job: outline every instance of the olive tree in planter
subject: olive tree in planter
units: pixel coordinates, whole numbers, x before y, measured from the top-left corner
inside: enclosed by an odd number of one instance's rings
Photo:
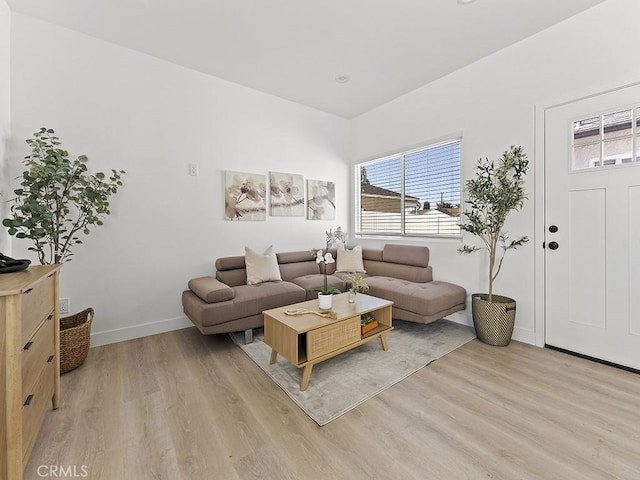
[[[515,321],[516,301],[510,298],[493,294],[494,282],[501,270],[506,252],[517,248],[529,241],[526,235],[514,240],[509,238],[504,228],[505,221],[510,213],[521,209],[526,198],[524,187],[524,178],[528,169],[528,159],[521,146],[511,146],[509,150],[505,151],[497,163],[486,158],[478,161],[475,178],[466,181],[467,199],[470,208],[462,213],[467,221],[461,224],[461,229],[478,237],[482,240],[483,247],[464,245],[458,252],[467,254],[486,249],[489,255],[488,270],[488,293],[472,294],[472,313],[477,336],[481,341],[493,345],[505,346],[510,343]]]
[[[72,161],[67,151],[60,147],[61,142],[52,129],[42,128],[25,142],[31,147],[31,154],[25,157],[24,164],[29,168],[23,172],[20,187],[14,190],[15,196],[11,208],[11,215],[2,222],[10,235],[32,241],[33,245],[28,249],[36,252],[41,264],[61,264],[70,260],[75,246],[83,243],[79,235],[89,235],[91,227],[101,226],[105,217],[110,214],[109,200],[123,184],[121,180],[124,171],[113,170],[108,178],[103,172],[89,174],[87,166],[88,158],[82,154]],[[93,308],[88,309],[60,320],[60,373],[66,373],[81,365],[88,355]]]
[[[126,172],[114,170],[108,178],[101,172],[89,175],[87,166],[88,158],[84,155],[78,156],[75,160],[71,160],[67,151],[60,148],[61,142],[52,129],[42,128],[25,142],[31,147],[31,154],[25,157],[24,164],[29,168],[23,172],[20,187],[14,190],[15,198],[11,206],[11,215],[2,222],[10,234],[17,238],[30,239],[33,243],[29,250],[35,251],[41,264],[61,264],[69,260],[73,253],[73,247],[83,243],[79,235],[88,235],[91,227],[103,225],[104,217],[110,214],[109,200],[122,185],[121,177]]]

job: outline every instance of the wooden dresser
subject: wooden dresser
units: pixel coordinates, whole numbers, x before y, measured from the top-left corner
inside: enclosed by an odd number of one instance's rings
[[[58,288],[59,265],[34,265],[23,271],[0,275],[0,480],[22,479],[23,471],[47,410],[52,405],[54,409],[58,407],[60,386]]]

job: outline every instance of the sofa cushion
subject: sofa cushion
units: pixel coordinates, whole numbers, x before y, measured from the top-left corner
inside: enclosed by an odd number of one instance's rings
[[[241,285],[233,288],[236,297],[227,301],[207,304],[201,301],[194,295],[183,295],[183,306],[189,317],[195,322],[204,327],[215,325],[254,315],[259,315],[264,310],[300,302],[305,300],[305,290],[292,283],[279,281],[281,282],[265,282],[254,285]]]
[[[382,250],[376,249],[363,248],[362,253],[363,259],[366,260],[383,261],[382,254]]]
[[[285,264],[302,262],[313,261],[315,262],[315,250],[309,249],[301,251],[277,253],[276,255],[279,265]]]
[[[231,256],[229,257],[223,257],[216,259],[215,264],[215,268],[219,271],[223,271],[235,269],[245,269],[246,265],[244,256]]]
[[[247,280],[247,285],[252,285],[264,282],[273,281],[282,281],[276,256],[272,245],[261,254],[245,246],[245,257]]]
[[[365,273],[363,262],[362,249],[359,245],[350,250],[347,250],[341,247],[337,248],[337,261],[336,272],[354,272]]]
[[[424,246],[398,245],[396,244],[386,244],[383,249],[382,253],[383,261],[386,262],[422,267],[426,268],[429,264],[429,251],[428,247]]]
[[[368,276],[384,276],[393,277],[408,281],[423,283],[432,281],[432,271],[431,267],[421,267],[369,260],[364,260],[364,265]]]
[[[189,289],[206,303],[211,303],[225,301],[233,299],[235,295],[234,290],[227,285],[210,276],[206,276],[193,279],[188,282]]]
[[[424,316],[430,316],[449,309],[454,306],[465,303],[466,297],[466,290],[460,286],[445,282],[433,281],[425,283],[417,283],[390,277],[379,276],[375,277],[367,277],[367,282],[369,286],[368,294],[392,301],[403,309]]]
[[[291,282],[306,290],[306,299],[309,300],[317,298],[318,294],[317,289],[323,289],[324,285],[324,275],[320,274],[309,274],[311,275],[306,275],[292,279]],[[327,286],[330,287],[333,285],[337,286],[340,291],[345,291],[345,282],[343,279],[333,275],[327,275]]]

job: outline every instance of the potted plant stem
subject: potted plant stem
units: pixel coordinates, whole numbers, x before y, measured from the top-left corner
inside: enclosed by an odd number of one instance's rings
[[[528,167],[528,159],[521,146],[511,146],[509,150],[505,151],[497,163],[486,158],[478,161],[475,178],[466,181],[467,199],[470,208],[462,213],[467,219],[461,226],[462,230],[477,236],[482,241],[483,247],[464,245],[458,252],[467,254],[486,249],[489,257],[488,268],[488,293],[472,294],[472,314],[477,336],[482,341],[491,345],[504,346],[510,343],[515,321],[516,303],[512,298],[493,294],[494,283],[502,268],[506,252],[517,248],[528,242],[526,235],[514,240],[510,239],[503,227],[508,215],[521,209],[526,198],[524,187],[525,177]]]
[[[315,256],[316,263],[322,266],[323,282],[323,289],[317,289],[319,308],[322,311],[329,311],[332,307],[332,299],[334,294],[341,293],[337,285],[328,285],[327,270],[327,264],[335,263],[332,253],[328,250],[338,241],[344,241],[345,235],[339,226],[334,233],[331,229],[326,232],[326,240],[324,249],[314,249],[313,252]]]

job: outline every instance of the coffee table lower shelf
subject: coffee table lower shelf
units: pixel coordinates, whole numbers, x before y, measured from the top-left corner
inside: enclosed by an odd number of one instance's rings
[[[303,375],[301,381],[300,390],[305,391],[308,387],[310,377],[314,365],[357,347],[375,339],[376,338],[380,338],[381,344],[384,351],[388,351],[388,345],[386,337],[386,332],[393,330],[393,327],[387,327],[379,331],[375,332],[370,335],[367,335],[359,341],[326,354],[311,361],[307,361],[304,357],[301,363],[295,364],[299,368],[304,368]],[[274,349],[272,349],[270,360],[270,364],[274,364],[276,361],[278,352]]]
[[[274,364],[279,353],[298,368],[304,368],[299,390],[303,391],[307,389],[312,370],[314,365],[369,342],[379,338],[384,351],[388,350],[386,333],[392,330],[392,302],[363,294],[358,294],[356,304],[347,304],[348,294],[334,295],[334,309],[339,316],[335,321],[309,314],[296,317],[287,316],[284,312],[287,308],[281,308],[264,311],[265,343],[272,347],[270,364]],[[380,325],[362,336],[360,329],[360,316],[365,313],[372,313]],[[288,307],[288,309],[303,308],[312,310],[317,308],[317,300],[314,300]]]

